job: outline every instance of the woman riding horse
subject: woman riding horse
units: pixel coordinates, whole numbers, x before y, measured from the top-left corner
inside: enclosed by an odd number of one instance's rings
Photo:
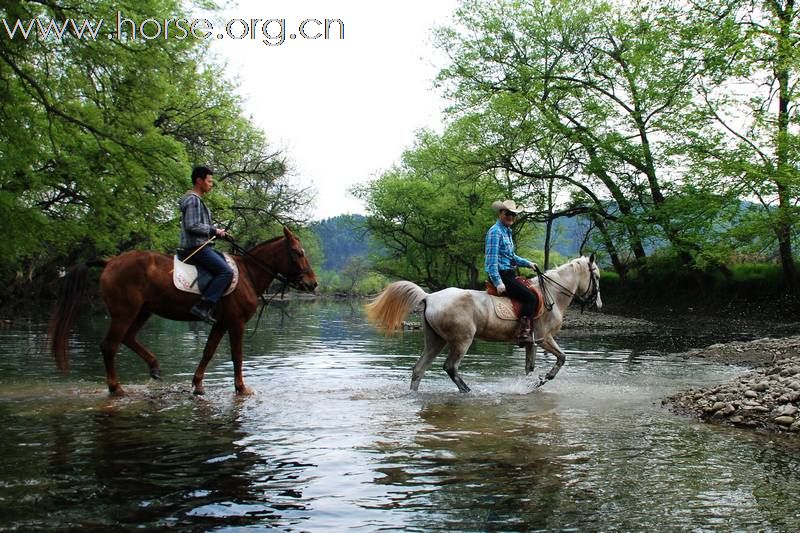
[[[492,207],[498,214],[498,221],[487,230],[485,245],[485,269],[492,283],[496,288],[499,295],[506,295],[522,302],[522,308],[519,321],[520,330],[517,339],[517,343],[519,347],[533,344],[531,320],[538,305],[538,297],[522,283],[517,278],[516,267],[523,266],[533,269],[536,265],[532,262],[515,254],[511,227],[514,223],[518,214],[525,210],[512,200],[493,202]]]

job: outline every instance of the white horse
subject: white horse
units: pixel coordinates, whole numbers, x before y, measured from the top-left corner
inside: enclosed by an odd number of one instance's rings
[[[423,304],[422,319],[424,334],[424,350],[412,371],[411,390],[418,390],[420,381],[436,356],[448,344],[449,352],[443,368],[462,393],[470,392],[469,388],[458,373],[459,364],[475,338],[491,341],[515,342],[519,321],[497,318],[493,297],[484,291],[449,288],[433,293],[427,293],[417,285],[408,281],[399,281],[390,284],[366,307],[367,317],[377,326],[385,329],[390,334],[401,328],[403,320],[418,305]],[[580,257],[554,269],[549,270],[534,281],[543,295],[545,310],[541,317],[534,321],[534,345],[526,344],[526,375],[534,371],[537,344],[557,357],[556,363],[545,376],[539,378],[537,387],[554,378],[565,362],[565,355],[554,339],[561,327],[566,309],[575,298],[582,303],[602,307],[599,285],[599,270],[593,254],[588,258]]]

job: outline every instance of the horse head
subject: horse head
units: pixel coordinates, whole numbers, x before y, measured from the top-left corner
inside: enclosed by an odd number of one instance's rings
[[[288,251],[284,273],[285,273],[290,283],[297,288],[310,292],[314,291],[318,285],[315,275],[301,242],[288,228],[284,226],[283,230],[287,245]]]
[[[602,301],[600,293],[600,269],[595,260],[595,255],[593,252],[589,258],[581,257],[578,261],[583,264],[585,261],[586,269],[580,268],[580,280],[576,295],[581,301],[582,305],[586,305],[597,308],[598,310],[602,308]]]

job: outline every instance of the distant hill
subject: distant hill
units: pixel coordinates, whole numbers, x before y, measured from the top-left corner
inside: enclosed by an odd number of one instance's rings
[[[323,249],[325,260],[322,266],[326,270],[332,270],[337,271],[343,269],[349,259],[354,256],[368,256],[370,239],[365,224],[365,217],[361,215],[340,215],[313,223],[310,227],[320,239]]]

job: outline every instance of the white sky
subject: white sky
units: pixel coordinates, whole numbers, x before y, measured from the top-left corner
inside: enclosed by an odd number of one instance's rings
[[[278,0],[274,1],[240,0],[235,7],[226,7],[222,14],[223,19],[286,19],[286,41],[276,47],[263,44],[262,23],[258,23],[255,39],[234,40],[227,37],[214,41],[212,49],[228,62],[230,78],[238,80],[246,111],[266,133],[271,145],[286,150],[300,184],[313,186],[318,192],[313,218],[320,219],[346,213],[364,213],[363,205],[345,192],[349,186],[367,181],[398,162],[403,150],[412,147],[416,130],[427,128],[440,130],[441,111],[446,104],[433,85],[434,77],[445,63],[442,53],[432,46],[431,28],[448,22],[458,0],[408,0],[393,2],[374,0]],[[301,22],[310,19],[342,19],[345,29],[344,40],[335,31],[329,40],[288,39],[288,34],[296,33]],[[274,22],[267,27],[270,36],[279,36],[281,24]],[[306,34],[313,35],[319,31],[314,22],[305,26]],[[231,26],[232,33],[242,35],[241,23]]]

